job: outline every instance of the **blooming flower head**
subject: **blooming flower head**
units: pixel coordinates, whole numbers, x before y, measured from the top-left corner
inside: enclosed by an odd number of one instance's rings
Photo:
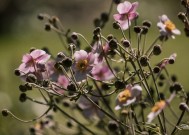
[[[73,69],[75,72],[75,77],[77,81],[81,81],[85,79],[86,79],[87,74],[90,73],[94,65],[95,59],[95,55],[92,53],[87,53],[86,51],[82,50],[78,51],[77,50],[74,54],[75,61],[73,65]]]
[[[138,6],[138,2],[131,3],[127,1],[124,2],[119,4],[118,4],[117,8],[118,14],[114,14],[113,16],[115,20],[116,21],[120,23],[120,27],[124,30],[129,29],[127,28],[131,25],[131,21],[137,17],[138,16],[138,12],[137,14],[136,10]]]
[[[94,78],[98,80],[104,81],[112,79],[114,76],[112,72],[111,71],[108,66],[103,63],[101,63],[97,65],[93,68],[91,73]]]
[[[33,51],[29,54],[25,54],[22,59],[22,63],[19,67],[18,69],[22,74],[26,74],[30,72],[35,72],[36,68],[37,70],[37,65],[40,64],[45,64],[48,60],[50,58],[50,54],[49,56],[45,51],[37,49]]]
[[[157,23],[157,25],[160,31],[160,33],[162,36],[169,37],[169,36],[173,38],[174,40],[175,36],[173,35],[180,35],[181,33],[176,27],[174,23],[170,21],[168,17],[165,15],[163,15],[159,17],[160,21],[160,22]]]
[[[135,101],[139,100],[139,99],[141,95],[142,90],[141,86],[137,85],[133,86],[129,84],[130,85],[127,85],[125,89],[121,92],[119,93],[116,99],[116,105],[115,110],[119,110],[120,109],[124,106],[126,106],[130,105],[130,104],[135,102]]]
[[[152,108],[150,113],[149,113],[147,117],[148,119],[149,124],[160,112],[164,109],[166,105],[166,101],[164,100],[160,100],[160,101],[155,103],[155,104]]]

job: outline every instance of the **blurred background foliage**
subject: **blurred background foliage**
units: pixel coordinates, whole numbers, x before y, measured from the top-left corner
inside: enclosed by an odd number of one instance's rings
[[[47,46],[54,55],[62,50],[62,45],[56,33],[54,32],[46,32],[44,29],[44,23],[37,19],[37,15],[40,13],[45,13],[59,17],[64,27],[83,34],[90,42],[92,38],[92,32],[94,28],[93,23],[93,19],[100,17],[101,12],[108,12],[112,0],[0,0],[0,55],[1,59],[0,70],[0,109],[7,108],[11,110],[15,114],[23,119],[30,119],[35,117],[36,115],[34,110],[32,110],[32,106],[29,102],[24,103],[20,103],[18,99],[20,94],[18,87],[21,82],[19,78],[14,75],[14,70],[18,67],[21,62],[22,55],[28,52],[31,47],[41,48]],[[171,54],[175,52],[178,54],[175,64],[168,67],[170,72],[177,75],[181,84],[183,85],[185,90],[189,91],[189,70],[189,61],[187,60],[189,56],[189,39],[184,34],[183,29],[184,27],[176,15],[181,11],[184,10],[180,4],[180,0],[139,0],[139,7],[138,11],[140,15],[138,23],[141,24],[143,20],[150,20],[152,23],[152,27],[149,32],[147,39],[148,44],[152,43],[154,39],[158,36],[158,30],[155,24],[159,21],[158,16],[166,13],[169,17],[183,33],[181,36],[177,36],[175,40],[171,39],[164,45],[162,55],[157,58],[153,58],[154,63],[161,58],[167,57]],[[13,119],[0,117],[0,135],[25,135],[29,134],[28,128],[30,127],[31,123],[27,124],[21,123]],[[113,19],[112,14],[116,12],[116,5],[114,5],[110,16],[110,20],[103,30],[102,33],[106,36],[111,33],[117,37],[121,37],[121,33],[111,27]],[[132,40],[136,40],[135,35]]]

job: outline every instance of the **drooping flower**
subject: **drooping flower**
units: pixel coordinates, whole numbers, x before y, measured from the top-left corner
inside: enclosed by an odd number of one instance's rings
[[[128,85],[127,85],[125,89],[123,91],[119,93],[116,99],[116,105],[115,110],[119,110],[120,109],[124,106],[127,106],[139,100],[141,95],[142,89],[142,87],[138,85],[133,86],[130,84]]]
[[[22,63],[19,67],[18,69],[21,73],[22,74],[26,74],[30,72],[35,72],[35,71],[37,68],[38,63],[40,66],[40,64],[42,65],[44,64],[49,60],[50,56],[50,55],[46,53],[46,52],[42,50],[37,49],[33,51],[29,54],[25,54],[22,59]]]
[[[75,75],[76,81],[81,81],[85,79],[86,79],[87,75],[88,74],[90,73],[94,65],[95,59],[96,58],[94,54],[92,53],[87,53],[86,51],[82,50],[78,51],[77,50],[74,54],[75,61],[73,65],[73,70],[75,71]]]
[[[177,55],[178,54],[174,53],[172,54],[171,54],[169,58],[166,58],[161,61],[157,66],[161,69],[165,68],[166,65],[174,63],[175,60]]]
[[[129,29],[127,28],[131,25],[131,21],[137,17],[138,16],[138,12],[137,14],[136,10],[138,6],[138,2],[131,3],[127,1],[124,2],[119,4],[118,4],[117,8],[118,14],[114,14],[113,16],[115,20],[116,21],[120,23],[120,27],[124,30]]]
[[[112,72],[109,68],[108,66],[103,63],[99,63],[101,64],[98,64],[93,68],[91,73],[94,78],[98,80],[104,81],[109,80],[113,78],[114,78],[114,76]]]
[[[174,40],[175,36],[173,35],[180,35],[181,33],[176,27],[174,23],[166,16],[168,15],[163,15],[159,17],[160,20],[157,24],[157,28],[158,26],[161,35],[167,37],[172,37]]]
[[[90,119],[95,117],[97,116],[98,118],[102,118],[104,117],[104,113],[92,103],[85,98],[84,97],[80,97],[78,101],[78,105],[80,109],[81,109],[84,116],[85,117]],[[91,101],[92,99],[94,103],[95,102],[98,106],[99,98],[95,97],[91,97]]]

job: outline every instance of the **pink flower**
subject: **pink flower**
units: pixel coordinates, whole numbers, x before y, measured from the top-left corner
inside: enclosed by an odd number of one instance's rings
[[[99,64],[98,64],[93,68],[91,73],[94,78],[98,80],[104,81],[109,80],[113,78],[114,78],[114,76],[112,72],[111,71],[108,66],[103,63]]]
[[[175,36],[173,35],[180,35],[181,33],[176,27],[174,23],[170,21],[168,17],[165,15],[163,15],[159,17],[160,21],[160,22],[157,23],[158,29],[159,27],[160,34],[163,36],[169,37],[170,35],[174,40]]]
[[[60,88],[61,87],[66,89],[69,84],[69,80],[66,77],[65,75],[59,75],[58,79],[57,79],[57,84],[58,86],[54,86],[54,90],[56,90],[59,94],[63,94],[64,93],[64,90]],[[60,86],[59,88],[58,86]]]
[[[59,75],[57,82],[58,84],[64,88],[67,88],[68,84],[69,84],[69,80],[67,79],[65,75]]]
[[[138,2],[135,2],[131,4],[130,2],[126,1],[125,2],[118,4],[117,8],[118,14],[114,14],[113,16],[115,20],[116,21],[120,23],[120,27],[124,30],[129,29],[127,28],[131,25],[131,21],[137,17],[138,16],[138,12],[137,14],[136,10],[138,6]]]
[[[87,75],[88,74],[90,73],[94,65],[95,59],[96,58],[94,54],[92,53],[87,53],[86,51],[82,50],[78,51],[77,50],[74,54],[75,61],[73,65],[73,70],[75,71],[75,75],[76,81],[81,81],[85,79],[86,79]]]
[[[22,59],[22,63],[19,67],[18,69],[22,74],[26,74],[30,72],[35,72],[35,71],[37,68],[37,64],[42,64],[42,65],[46,63],[50,57],[50,55],[46,54],[46,52],[42,50],[37,49],[33,51],[29,54],[25,54]]]
[[[127,85],[125,89],[123,91],[119,93],[116,99],[116,105],[115,110],[119,110],[120,109],[124,106],[127,106],[135,102],[140,99],[141,94],[142,90],[141,86],[137,85],[133,86],[129,84],[130,85]]]

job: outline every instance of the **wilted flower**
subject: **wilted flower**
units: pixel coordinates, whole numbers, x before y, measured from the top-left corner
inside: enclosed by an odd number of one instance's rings
[[[18,70],[20,70],[21,74],[26,74],[30,72],[35,72],[36,68],[37,70],[37,65],[39,64],[43,65],[46,61],[47,62],[50,57],[50,55],[48,55],[45,51],[37,49],[33,51],[29,54],[25,54],[22,59],[22,64],[19,66]]]
[[[108,66],[103,63],[99,64],[94,67],[93,68],[91,73],[94,78],[98,80],[104,81],[112,79],[114,76],[112,72],[109,68]]]
[[[86,51],[82,50],[78,51],[77,50],[74,54],[75,61],[73,65],[73,69],[75,72],[75,77],[77,81],[81,81],[85,79],[86,79],[87,74],[90,73],[94,65],[95,59],[95,55],[92,53],[87,53]]]
[[[85,98],[84,97],[80,97],[78,101],[78,105],[81,110],[82,108],[82,111],[83,115],[87,118],[94,118],[96,116],[100,118],[103,118],[104,117],[104,113],[92,103]],[[100,100],[96,97],[91,97],[91,98],[93,101],[94,102],[98,105],[98,100]]]
[[[168,17],[165,15],[163,15],[159,17],[160,21],[160,22],[157,23],[157,25],[160,31],[160,34],[163,36],[168,37],[171,36],[174,40],[175,36],[173,35],[180,35],[181,33],[176,27],[174,23],[170,21]]]
[[[114,14],[114,16],[113,16],[116,21],[120,23],[120,27],[124,30],[129,29],[127,28],[131,25],[131,21],[137,17],[138,16],[138,12],[137,14],[136,10],[138,6],[138,2],[135,2],[131,4],[130,2],[126,1],[125,2],[118,4],[117,8],[118,14]]]
[[[130,84],[128,85],[127,85],[125,89],[123,90],[125,91],[120,92],[118,95],[116,99],[116,105],[115,110],[119,110],[120,109],[124,106],[126,106],[130,105],[130,104],[135,102],[136,101],[140,99],[141,94],[142,90],[141,86],[137,85],[133,86]]]

